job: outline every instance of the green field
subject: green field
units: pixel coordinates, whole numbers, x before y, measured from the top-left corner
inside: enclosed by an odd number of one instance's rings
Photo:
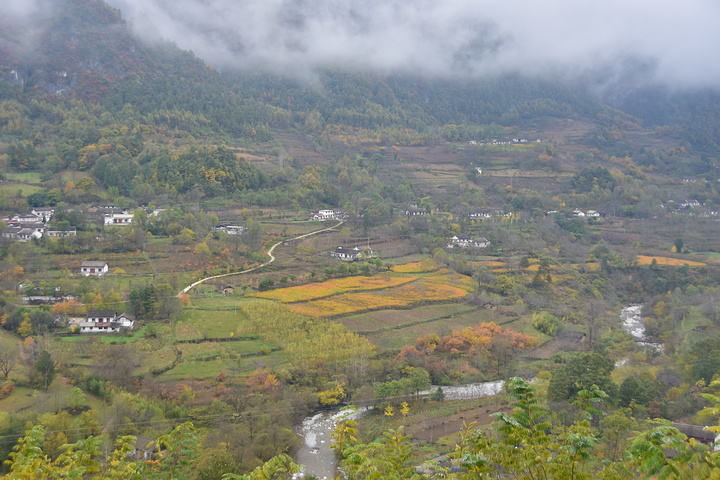
[[[23,181],[30,182],[41,182],[42,173],[38,172],[25,172],[23,173],[5,173],[6,178],[9,180]]]
[[[182,351],[182,355],[183,361],[206,358],[214,356],[223,356],[230,357],[241,356],[262,355],[263,351],[269,352],[277,347],[264,342],[253,340],[245,341],[223,342],[215,342],[209,341],[196,344],[177,344],[177,348]]]
[[[370,334],[379,330],[384,331],[394,330],[405,325],[421,322],[430,322],[443,320],[452,315],[460,315],[477,310],[477,307],[473,307],[462,304],[450,304],[446,305],[434,305],[424,306],[412,309],[400,310],[384,310],[355,315],[343,318],[339,321],[351,331],[362,333]]]
[[[44,189],[38,186],[22,183],[3,183],[0,187],[0,191],[8,194],[9,195],[15,195],[20,190],[23,196],[27,196],[38,192]]]
[[[248,375],[259,368],[256,361],[260,362],[269,368],[274,368],[287,363],[285,356],[280,352],[274,352],[266,356],[247,358],[243,358],[238,360],[229,358],[220,358],[207,361],[188,361],[184,359],[174,368],[157,377],[162,380],[169,380],[171,379],[176,381],[189,378],[198,379],[212,378],[216,376],[220,373],[242,376]]]
[[[541,344],[551,338],[535,330],[530,317],[509,317],[500,313],[475,306],[457,304],[428,306],[409,310],[388,310],[368,313],[345,318],[340,321],[348,328],[364,335],[382,350],[396,350],[415,343],[418,338],[431,332],[442,336],[448,335],[454,330],[461,330],[469,326],[489,322],[494,322],[521,333],[525,333],[538,338]]]
[[[238,303],[242,301],[242,297],[236,294],[224,295],[216,293],[213,293],[206,296],[201,296],[195,297],[191,291],[190,298],[190,303],[193,307],[197,307],[199,309],[228,309],[236,307]],[[241,291],[240,287],[236,287],[236,292]]]
[[[180,320],[176,321],[173,327],[174,338],[178,341],[201,339],[224,338],[236,335],[241,331],[240,327],[242,323],[248,321],[241,311],[230,310],[226,311],[209,310],[205,311],[201,310],[188,310]]]

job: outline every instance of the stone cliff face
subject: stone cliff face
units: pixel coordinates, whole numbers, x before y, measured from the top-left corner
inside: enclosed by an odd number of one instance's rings
[[[0,19],[0,80],[15,86],[26,86],[38,89],[48,94],[65,96],[74,94],[91,99],[101,97],[113,81],[135,75],[146,67],[146,52],[129,30],[117,11],[99,0],[60,0],[47,6],[53,11],[37,18],[13,19]]]

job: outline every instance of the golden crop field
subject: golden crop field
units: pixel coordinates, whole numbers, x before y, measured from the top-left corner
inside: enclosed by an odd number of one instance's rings
[[[442,270],[438,271],[436,275],[427,276],[423,277],[423,281],[434,283],[451,285],[465,290],[469,292],[474,290],[476,286],[476,282],[469,276],[459,274],[443,268]]]
[[[381,309],[402,308],[425,302],[446,301],[463,298],[467,295],[468,291],[465,284],[458,286],[436,281],[430,278],[425,278],[398,287],[381,291],[370,291],[350,293],[338,295],[329,298],[316,300],[292,306],[292,310],[303,315],[318,317],[328,317]]]
[[[670,257],[658,257],[654,256],[638,255],[638,265],[651,265],[654,258],[656,261],[657,265],[668,266],[682,266],[686,264],[689,266],[706,266],[707,264],[703,262],[672,258]]]
[[[392,267],[392,271],[398,273],[426,273],[434,271],[438,268],[438,266],[433,259],[428,258],[418,262],[414,262],[401,265],[397,265]]]
[[[319,283],[313,283],[251,294],[247,296],[267,299],[285,303],[294,303],[315,300],[343,293],[355,291],[364,291],[384,289],[400,286],[417,280],[418,276],[394,276],[390,274],[381,274],[370,277],[357,276],[334,279]]]

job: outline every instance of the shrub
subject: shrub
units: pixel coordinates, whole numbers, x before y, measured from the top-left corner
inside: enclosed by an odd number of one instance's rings
[[[13,381],[7,381],[0,389],[0,399],[2,399],[6,398],[11,395],[14,390],[15,386],[15,385]]]
[[[274,281],[270,277],[266,277],[261,280],[260,281],[258,285],[258,289],[262,291],[262,290],[266,290],[270,288],[274,285]]]
[[[560,320],[552,314],[545,311],[533,314],[533,326],[539,331],[550,336],[555,336],[561,331],[563,326]]]

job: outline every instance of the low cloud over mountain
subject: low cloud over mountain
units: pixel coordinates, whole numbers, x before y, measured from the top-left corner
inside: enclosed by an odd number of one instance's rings
[[[296,72],[327,65],[354,66],[446,76],[469,76],[512,71],[527,73],[589,78],[593,81],[610,82],[622,79],[681,87],[702,87],[720,84],[720,62],[715,61],[720,40],[720,3],[710,0],[691,0],[680,5],[670,1],[619,0],[591,3],[572,0],[552,0],[547,2],[452,0],[108,0],[131,22],[137,33],[145,37],[169,39],[220,67],[265,68]]]

